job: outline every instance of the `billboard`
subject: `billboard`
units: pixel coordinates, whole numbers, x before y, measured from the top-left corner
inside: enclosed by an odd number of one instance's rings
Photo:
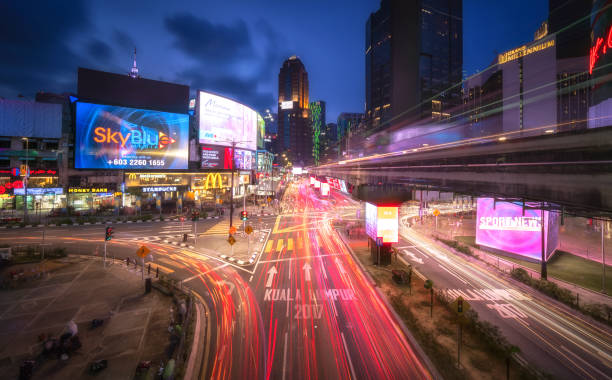
[[[370,203],[366,203],[366,210],[365,214],[366,218],[366,234],[373,239],[382,238],[383,243],[398,243],[398,206],[377,206]]]
[[[257,141],[257,113],[250,108],[230,99],[199,90],[198,98],[199,97],[198,115],[199,125],[199,139],[200,143],[218,145],[232,147],[232,141],[237,142],[236,147],[256,151]]]
[[[323,182],[322,181],[320,191],[321,189],[321,195],[324,196],[329,196],[330,188],[330,186],[327,182]]]
[[[477,215],[476,244],[516,254],[537,261],[541,261],[542,241],[542,210],[523,208],[522,205],[509,202],[496,201],[492,198],[478,198],[477,205]],[[556,213],[544,211],[544,228],[546,257],[547,261],[558,246],[559,219]]]
[[[188,137],[189,115],[79,102],[76,107],[75,168],[80,169],[187,169],[188,161]]]
[[[232,148],[215,146],[202,146],[201,151],[201,167],[209,169],[230,169],[251,170],[253,169],[254,153],[246,150],[236,149],[234,157],[234,165],[232,165]]]
[[[265,140],[264,142],[266,132],[265,131],[265,121],[259,113],[257,113],[257,147],[258,149],[262,149],[264,148]]]

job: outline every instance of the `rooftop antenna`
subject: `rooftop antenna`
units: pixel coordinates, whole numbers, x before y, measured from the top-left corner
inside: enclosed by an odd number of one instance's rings
[[[139,78],[138,70],[136,60],[136,47],[134,48],[133,65],[129,74],[130,77],[135,78]]]

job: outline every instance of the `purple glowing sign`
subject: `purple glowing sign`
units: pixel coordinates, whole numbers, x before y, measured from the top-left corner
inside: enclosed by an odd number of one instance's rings
[[[477,205],[476,244],[523,256],[537,261],[541,261],[542,241],[542,210],[525,209],[520,205],[509,202],[499,201],[495,202],[493,198],[479,198]],[[556,214],[544,210],[544,230],[546,246],[546,259],[547,261],[557,247],[558,241],[558,219]]]

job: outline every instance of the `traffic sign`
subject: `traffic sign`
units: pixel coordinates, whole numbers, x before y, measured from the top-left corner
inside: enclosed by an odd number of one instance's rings
[[[433,286],[433,281],[429,280],[426,280],[424,283],[424,288],[429,289],[431,289]]]
[[[230,235],[234,235],[235,234],[237,230],[235,226],[231,226],[229,229],[229,231]]]
[[[434,209],[433,211],[433,215],[436,216],[440,215],[440,211],[438,209]]]
[[[272,198],[270,197],[269,198],[268,196],[267,201],[269,204],[272,200]]]
[[[139,257],[143,258],[147,256],[150,252],[150,251],[146,246],[142,245],[137,251],[136,253]]]
[[[233,235],[230,235],[227,240],[230,245],[232,245],[236,243],[236,240]]]
[[[466,300],[463,299],[463,297],[459,296],[450,304],[451,308],[457,315],[462,316],[471,308],[469,304]]]
[[[377,237],[376,240],[376,245],[378,246],[382,246],[383,244],[383,238],[381,237]]]
[[[247,234],[251,234],[253,231],[253,230],[252,226],[248,225],[250,226],[246,226],[245,231]]]

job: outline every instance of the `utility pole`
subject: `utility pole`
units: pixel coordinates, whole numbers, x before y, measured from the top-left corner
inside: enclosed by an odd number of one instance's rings
[[[546,252],[545,226],[544,219],[544,206],[542,202],[541,205],[541,259],[541,280],[547,280]]]
[[[601,223],[601,242],[602,262],[602,291],[605,295],[606,294],[605,275],[606,277],[605,269],[606,271],[605,264],[605,257],[604,238],[605,222],[602,218]]]
[[[23,183],[24,187],[24,223],[28,224],[27,223],[28,216],[27,213],[27,198],[28,194],[27,190],[27,186],[29,170],[29,138],[25,137],[21,139],[26,141],[26,161],[24,177]]]
[[[230,204],[230,227],[234,226],[233,225],[233,220],[234,202],[234,198],[233,194],[234,190],[234,178],[235,156],[235,152],[236,142],[232,140],[232,149],[231,170],[231,178],[230,199],[231,197]]]

